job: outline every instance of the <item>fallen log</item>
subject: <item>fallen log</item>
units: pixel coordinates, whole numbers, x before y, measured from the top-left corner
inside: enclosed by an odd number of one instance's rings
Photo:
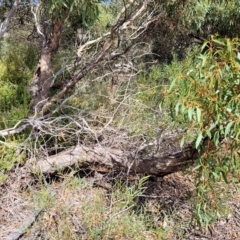
[[[76,167],[81,169],[88,168],[98,170],[103,172],[120,171],[124,170],[130,173],[141,173],[158,176],[162,176],[181,170],[183,167],[193,163],[197,156],[196,150],[190,147],[188,147],[177,153],[161,157],[154,157],[156,156],[148,157],[134,156],[129,152],[125,152],[118,149],[106,148],[99,146],[90,147],[78,145],[52,156],[45,158],[37,159],[30,159],[28,162],[30,165],[33,172],[39,171],[43,174],[52,174],[70,167]]]

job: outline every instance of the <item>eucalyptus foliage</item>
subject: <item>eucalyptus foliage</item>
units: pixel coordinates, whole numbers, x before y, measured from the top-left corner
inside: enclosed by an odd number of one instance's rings
[[[226,38],[219,38],[212,36],[210,40],[203,45],[202,49],[209,48],[206,52],[197,56],[189,66],[171,80],[171,85],[166,94],[172,103],[171,106],[172,116],[175,121],[186,127],[186,132],[181,141],[182,146],[188,137],[194,140],[195,148],[198,150],[199,156],[195,169],[198,173],[197,180],[197,196],[196,213],[200,223],[209,224],[215,219],[216,215],[220,209],[218,203],[219,192],[213,187],[216,182],[221,181],[222,177],[228,183],[239,173],[240,141],[240,50],[239,52],[240,40],[237,38],[232,39]]]
[[[98,17],[99,13],[98,4],[101,3],[101,0],[73,0],[75,1],[69,0],[52,0],[48,1],[45,0],[41,1],[42,6],[43,5],[47,8],[50,15],[54,18],[60,19],[64,16],[68,16],[69,13],[73,11],[79,13],[82,17],[83,22],[86,24],[89,22],[93,21]]]

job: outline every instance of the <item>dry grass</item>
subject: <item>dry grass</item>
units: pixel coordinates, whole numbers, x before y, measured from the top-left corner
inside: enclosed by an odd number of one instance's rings
[[[74,177],[66,177],[63,181],[53,182],[47,185],[37,186],[21,193],[15,193],[24,198],[24,202],[27,206],[31,202],[32,210],[41,208],[43,211],[37,220],[24,236],[24,239],[84,239],[144,239],[163,239],[164,232],[161,228],[155,229],[150,219],[143,212],[134,210],[135,206],[134,198],[142,192],[138,189],[133,187],[129,188],[120,185],[109,192],[105,189],[94,187],[85,179]],[[1,239],[2,239],[29,216],[30,211],[24,212],[24,207],[19,205],[17,210],[23,212],[19,224],[14,224],[6,231],[1,233]],[[6,229],[6,224],[11,224],[10,219],[6,217],[6,223],[2,222],[2,226]],[[17,206],[12,206],[13,209],[17,209]]]
[[[27,240],[38,239],[64,240],[73,239],[93,240],[128,239],[145,240],[172,239],[193,239],[197,240],[204,239],[215,239],[213,240],[225,239],[229,240],[238,239],[240,235],[240,225],[239,221],[240,217],[240,201],[238,189],[230,185],[224,196],[228,197],[224,199],[229,208],[226,216],[220,219],[211,227],[210,231],[203,233],[198,229],[193,227],[191,223],[192,210],[191,193],[194,188],[193,176],[177,173],[168,176],[163,179],[154,179],[148,180],[144,185],[143,180],[135,180],[128,186],[124,183],[116,181],[109,190],[103,188],[94,186],[91,178],[81,178],[77,176],[63,175],[61,179],[56,180],[49,183],[38,183],[29,187],[24,190],[20,190],[14,182],[2,187],[0,217],[0,239],[4,239],[12,232],[14,228],[19,227],[33,212],[39,208],[43,210],[37,219],[24,235],[21,239]]]

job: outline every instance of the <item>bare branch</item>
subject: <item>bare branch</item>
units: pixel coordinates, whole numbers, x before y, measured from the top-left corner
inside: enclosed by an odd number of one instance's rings
[[[45,36],[41,30],[41,27],[39,21],[38,23],[37,15],[34,9],[34,5],[33,0],[31,0],[31,11],[34,17],[35,23],[36,28],[39,35],[41,35],[44,39],[45,37]]]
[[[127,8],[131,6],[131,4],[126,4],[128,5],[124,6],[117,17],[116,22],[113,27],[112,30],[106,33],[102,36],[94,40],[89,41],[87,42],[78,49],[77,54],[80,58],[82,56],[82,52],[86,49],[88,49],[90,46],[100,42],[101,41],[107,37],[112,35],[113,28],[118,29],[118,31],[121,31],[127,29],[131,22],[135,20],[138,16],[142,14],[142,12],[146,9],[149,2],[150,2],[149,0],[145,0],[139,7],[128,16],[127,17],[124,22],[121,23],[120,19],[121,21],[122,14],[126,12]],[[132,0],[131,3],[133,2]]]
[[[8,13],[5,20],[3,22],[0,26],[0,40],[1,40],[4,34],[7,30],[10,20],[14,14],[18,6],[21,1],[22,0],[15,0],[15,1],[11,9]]]
[[[25,122],[27,121],[24,119],[22,120],[21,120],[12,128],[7,129],[3,130],[0,130],[0,137],[4,137],[6,136],[15,134],[20,133],[22,132],[30,126],[30,124]],[[24,123],[26,124],[23,124]]]

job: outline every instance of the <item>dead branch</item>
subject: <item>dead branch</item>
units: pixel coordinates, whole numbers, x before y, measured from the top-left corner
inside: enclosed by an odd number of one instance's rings
[[[140,15],[142,14],[147,7],[148,3],[150,2],[149,0],[145,0],[145,1],[141,3],[142,4],[123,21],[125,22],[121,22],[121,18],[125,11],[132,5],[128,4],[125,6],[123,8],[118,15],[116,19],[116,21],[111,31],[108,32],[104,34],[100,37],[98,38],[87,42],[81,46],[79,48],[77,52],[78,57],[81,57],[84,50],[89,48],[90,46],[98,43],[104,39],[112,34],[113,29],[114,29],[120,32],[121,31],[127,29],[130,24]],[[148,21],[145,21],[148,23],[144,23],[144,28],[146,29],[149,24],[156,19],[151,19],[147,18]]]
[[[8,13],[5,20],[3,22],[0,26],[0,40],[1,40],[4,34],[7,30],[10,20],[14,14],[18,6],[21,1],[19,0],[15,0],[15,2],[14,2],[12,7]]]
[[[105,172],[118,171],[127,171],[133,173],[142,173],[150,175],[162,176],[181,170],[185,166],[193,162],[196,157],[196,152],[193,148],[189,147],[186,148],[180,152],[162,157],[154,157],[143,158],[140,156],[133,156],[131,152],[125,152],[121,150],[112,148],[105,148],[100,146],[90,147],[79,145],[78,146],[70,148],[58,154],[45,159],[43,158],[37,160],[31,159],[28,162],[34,172],[40,172],[44,174],[51,174],[58,171],[62,171],[68,167],[72,167],[74,166],[81,169],[88,168],[97,170],[98,168]]]
[[[21,120],[13,127],[8,129],[2,130],[0,130],[0,137],[4,137],[10,135],[17,134],[22,132],[30,126],[30,124],[29,123],[25,123],[25,122],[24,118],[23,120]]]
[[[43,209],[39,209],[41,210],[38,210],[34,213],[30,215],[26,221],[18,228],[15,229],[4,239],[9,240],[18,240],[28,229],[36,220],[41,212],[42,212]]]

